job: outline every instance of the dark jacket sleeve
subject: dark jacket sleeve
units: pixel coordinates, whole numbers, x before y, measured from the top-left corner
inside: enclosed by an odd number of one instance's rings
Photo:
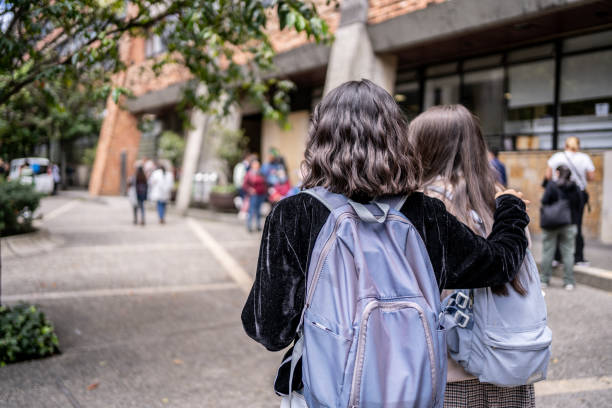
[[[278,351],[289,345],[294,338],[304,302],[306,276],[311,252],[318,234],[329,215],[329,210],[313,197],[300,194],[280,201],[268,216],[264,228],[254,284],[242,312],[243,327],[248,335],[271,351]]]
[[[486,239],[473,233],[471,229],[457,220],[454,216],[444,210],[439,216],[445,219],[446,237],[446,250],[444,256],[445,261],[440,276],[440,286],[447,289],[488,287],[508,282],[513,279],[523,262],[528,243],[524,232],[529,222],[523,201],[511,195],[502,195],[496,201],[496,207],[492,231]]]

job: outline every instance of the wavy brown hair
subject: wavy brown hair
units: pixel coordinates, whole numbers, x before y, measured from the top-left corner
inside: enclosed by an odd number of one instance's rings
[[[418,188],[420,177],[420,170],[416,162],[414,149],[407,136],[407,123],[393,97],[380,87],[368,80],[345,82],[327,94],[315,108],[312,116],[302,169],[304,175],[303,188],[322,186],[333,192],[358,200],[369,200],[379,196],[399,194],[409,194]]]
[[[425,192],[434,191],[435,186],[444,188],[449,194],[442,192],[441,197],[447,206],[449,212],[456,216],[458,220],[469,226],[476,234],[486,237],[492,230],[496,188],[495,178],[487,157],[487,149],[478,118],[462,105],[445,105],[431,107],[414,119],[409,126],[409,138],[416,148],[418,158],[423,168],[423,181],[422,186]],[[511,283],[514,289],[522,295],[527,293],[518,276]],[[508,295],[506,285],[499,285],[492,288],[494,293]],[[482,228],[474,219],[472,211],[476,212],[482,221]]]

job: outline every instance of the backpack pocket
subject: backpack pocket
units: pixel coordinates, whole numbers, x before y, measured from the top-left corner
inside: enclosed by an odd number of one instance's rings
[[[545,379],[550,355],[550,349],[552,334],[549,328],[545,324],[540,327],[521,332],[514,331],[510,337],[507,331],[499,330],[485,330],[483,342],[486,346],[484,353],[486,354],[484,367],[479,377],[480,381],[491,383],[502,386],[518,386],[533,383]]]
[[[362,314],[358,333],[354,368],[349,403],[349,407],[434,407],[434,400],[438,386],[438,362],[435,352],[439,339],[431,329],[423,308],[413,300],[407,301],[402,300],[386,301],[373,300],[366,305]]]
[[[305,394],[316,401],[309,401],[309,406],[326,407],[335,407],[342,392],[342,385],[344,381],[345,369],[351,344],[351,341],[340,334],[323,318],[313,313],[310,308],[305,310],[303,326],[304,336],[304,350],[302,361],[303,382],[306,390]]]

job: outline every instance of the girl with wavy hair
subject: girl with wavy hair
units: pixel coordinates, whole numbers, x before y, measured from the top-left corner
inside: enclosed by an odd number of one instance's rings
[[[495,195],[503,186],[496,185],[494,172],[488,161],[487,148],[478,119],[462,105],[433,106],[415,118],[410,124],[408,133],[410,142],[415,146],[418,159],[423,165],[422,172],[422,188],[426,196],[439,199],[443,202],[448,210],[460,221],[469,226],[473,233],[484,238],[492,234],[497,225],[494,221],[497,215]],[[448,366],[447,384],[444,407],[450,408],[499,407],[497,406],[530,407],[535,406],[534,386],[530,385],[514,387],[501,387],[490,384],[480,383],[477,378],[467,373],[449,357]],[[512,289],[523,295],[527,293],[520,280],[521,275],[511,280]],[[505,284],[492,286],[493,293],[507,296],[508,290]],[[497,272],[482,264],[483,269],[473,271],[479,275]],[[455,285],[445,285],[450,288],[460,288]]]
[[[400,211],[416,228],[428,252],[439,288],[470,288],[502,284],[513,278],[522,263],[527,245],[524,229],[529,221],[520,193],[510,190],[499,194],[494,204],[493,231],[487,239],[475,233],[446,210],[443,203],[418,191],[423,166],[418,160],[413,146],[407,136],[407,123],[393,97],[380,87],[367,80],[346,82],[326,95],[314,110],[305,151],[303,188],[321,187],[365,204],[377,197],[395,195],[408,195]],[[242,313],[243,326],[248,335],[271,351],[282,350],[294,341],[304,303],[306,276],[315,241],[331,211],[309,194],[299,194],[280,201],[266,219],[255,280]],[[281,371],[277,380],[277,391],[287,393],[289,377]],[[300,389],[300,379],[294,378],[294,389]]]

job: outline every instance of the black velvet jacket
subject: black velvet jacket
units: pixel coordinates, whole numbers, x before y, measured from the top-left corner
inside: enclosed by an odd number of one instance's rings
[[[280,201],[266,219],[260,251],[255,281],[242,312],[243,327],[248,335],[271,351],[277,351],[286,347],[293,341],[304,303],[308,267],[311,253],[318,235],[331,212],[316,199],[306,194],[299,194]],[[406,201],[401,210],[417,229],[426,246],[440,289],[486,287],[508,282],[514,277],[522,264],[528,242],[523,231],[529,222],[524,203],[512,195],[503,195],[497,199],[492,232],[487,239],[478,236],[448,212],[442,201],[414,192]]]

